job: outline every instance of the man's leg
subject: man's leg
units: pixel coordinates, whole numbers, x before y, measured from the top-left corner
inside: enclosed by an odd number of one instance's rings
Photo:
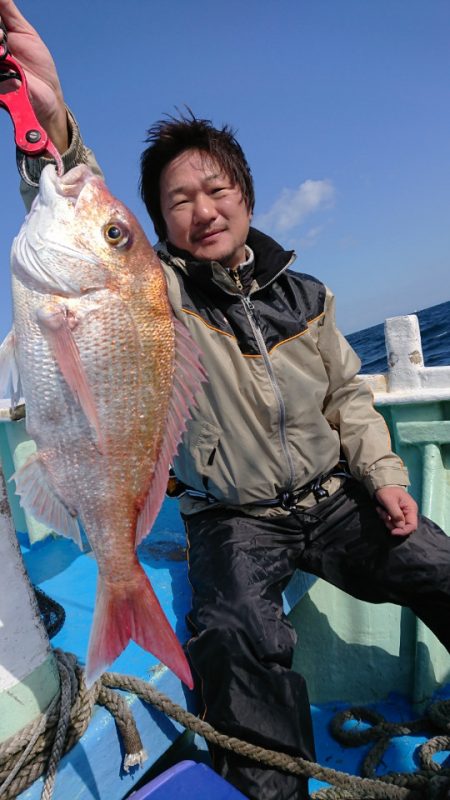
[[[301,567],[327,580],[357,598],[373,602],[390,602],[410,607],[427,625],[450,651],[450,538],[428,518],[420,517],[418,530],[406,537],[391,535],[376,513],[376,505],[361,484],[351,479],[333,496],[312,509],[317,521],[306,532],[308,543],[304,556],[300,560]]]
[[[193,608],[187,619],[194,634],[187,648],[204,707],[204,717],[219,731],[262,746],[311,759],[315,758],[309,703],[304,678],[290,670],[296,635],[282,611],[282,591],[292,574],[301,546],[301,537],[283,530],[283,521],[257,520],[232,513],[211,510],[186,519],[189,550],[189,577],[193,590]],[[306,780],[262,766],[256,762],[217,747],[212,750],[214,768],[251,800],[301,800],[308,797]]]

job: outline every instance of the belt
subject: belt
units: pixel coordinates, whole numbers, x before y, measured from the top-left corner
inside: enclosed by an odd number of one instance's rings
[[[250,504],[255,507],[278,508],[288,511],[292,511],[312,493],[317,503],[329,496],[329,492],[323,485],[330,477],[338,477],[347,478],[351,476],[344,462],[340,462],[329,471],[319,475],[296,491],[283,490],[273,499],[254,501]],[[192,488],[177,479],[171,468],[166,493],[171,498],[179,498],[185,495],[195,498],[205,500],[212,505],[221,502],[210,493]]]

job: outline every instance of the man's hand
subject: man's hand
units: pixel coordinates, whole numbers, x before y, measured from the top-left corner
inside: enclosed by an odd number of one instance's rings
[[[416,530],[418,522],[418,508],[416,503],[412,497],[407,493],[403,487],[397,486],[385,486],[375,492],[375,497],[378,504],[377,512],[392,535],[405,536]]]
[[[68,146],[67,118],[62,91],[55,65],[49,51],[38,34],[22,15],[12,0],[0,0],[0,19],[6,27],[8,34],[8,47],[11,54],[21,65],[24,69],[27,80],[30,98],[38,119],[59,151],[63,153]],[[0,42],[4,41],[3,33],[0,29]]]

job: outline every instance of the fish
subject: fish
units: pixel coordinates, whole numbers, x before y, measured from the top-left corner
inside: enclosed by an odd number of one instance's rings
[[[0,389],[25,399],[27,432],[36,444],[36,452],[13,475],[21,504],[38,520],[82,546],[80,521],[99,566],[96,600],[84,674],[89,687],[133,640],[165,664],[190,688],[194,685],[188,662],[137,557],[136,547],[149,534],[164,497],[170,464],[186,427],[199,390],[206,377],[199,350],[185,326],[172,315],[162,265],[136,218],[85,165],[78,165],[60,178],[51,164],[43,169],[38,194],[13,244],[11,255],[13,326],[0,350]]]

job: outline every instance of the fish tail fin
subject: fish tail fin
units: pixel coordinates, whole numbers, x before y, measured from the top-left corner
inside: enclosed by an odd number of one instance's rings
[[[193,688],[193,681],[189,666],[182,648],[165,615],[144,571],[139,567],[142,574],[123,590],[118,591],[105,583],[99,576],[95,614],[89,644],[85,676],[87,687],[91,686],[95,681],[111,664],[125,648],[131,639],[150,652],[176,674],[189,688]]]

